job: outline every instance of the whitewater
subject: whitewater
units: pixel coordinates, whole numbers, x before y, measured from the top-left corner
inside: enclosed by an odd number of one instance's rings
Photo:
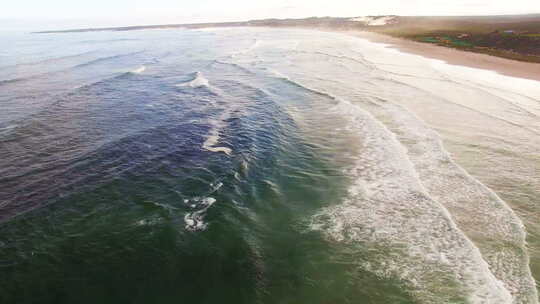
[[[29,35],[18,34],[6,37],[7,48],[0,53],[0,190],[0,302],[70,303],[88,293],[87,301],[106,303],[145,301],[168,304],[183,298],[195,303],[417,303],[539,303],[537,281],[540,275],[540,83],[408,54],[346,34],[290,29],[233,28],[229,29],[177,30]]]

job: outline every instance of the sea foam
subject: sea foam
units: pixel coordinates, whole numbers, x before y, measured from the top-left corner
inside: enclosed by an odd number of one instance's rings
[[[359,262],[358,266],[382,277],[397,278],[405,283],[410,291],[420,302],[427,303],[454,299],[459,296],[473,303],[512,303],[512,297],[501,281],[494,276],[479,250],[474,244],[457,226],[447,209],[431,197],[423,185],[403,145],[397,140],[395,135],[369,113],[348,101],[323,91],[311,88],[284,75],[278,75],[279,78],[304,88],[308,91],[334,100],[335,104],[333,110],[341,114],[358,133],[364,135],[361,141],[361,147],[355,163],[347,172],[353,181],[346,199],[340,204],[324,209],[313,218],[311,229],[320,231],[331,241],[357,244],[361,250],[369,248],[370,259]]]
[[[138,74],[139,74],[145,71],[146,69],[146,67],[145,66],[141,66],[131,71],[131,73]]]
[[[205,77],[201,72],[197,72],[193,74],[193,78],[191,80],[181,83],[176,86],[181,87],[188,87],[197,88],[206,87],[210,87],[210,85],[209,80],[205,78]]]
[[[206,229],[207,224],[204,220],[206,215],[206,211],[216,202],[216,199],[211,197],[204,198],[195,198],[193,203],[188,200],[183,201],[187,204],[192,208],[197,208],[197,210],[192,212],[187,213],[184,217],[185,228],[190,231],[198,231]]]
[[[385,117],[385,121],[397,138],[407,149],[407,153],[415,168],[423,185],[431,197],[443,205],[450,211],[452,219],[457,225],[475,244],[479,248],[491,271],[505,286],[512,294],[518,303],[536,303],[537,297],[534,280],[528,267],[529,259],[526,248],[524,225],[512,209],[491,190],[470,175],[452,160],[449,154],[445,149],[439,136],[436,132],[429,128],[417,117],[405,108],[388,102],[383,102],[374,107],[370,107],[371,111]]]

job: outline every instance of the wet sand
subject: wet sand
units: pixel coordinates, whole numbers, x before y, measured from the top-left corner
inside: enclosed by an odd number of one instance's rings
[[[435,45],[397,38],[381,34],[363,31],[344,31],[348,34],[366,39],[374,42],[387,44],[391,47],[401,51],[435,59],[442,60],[449,64],[466,66],[476,68],[494,71],[504,75],[535,80],[540,81],[540,64],[536,63],[522,62],[489,55],[459,50]]]

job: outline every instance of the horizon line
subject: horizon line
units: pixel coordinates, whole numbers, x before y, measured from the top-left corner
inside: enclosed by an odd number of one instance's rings
[[[385,16],[406,17],[465,17],[496,17],[529,16],[540,16],[540,12],[535,13],[517,14],[512,13],[506,14],[477,15],[479,14],[467,15],[400,15],[392,14],[370,15],[342,16],[315,16],[292,18],[274,18],[272,17],[260,19],[256,19],[232,21],[210,21],[206,22],[184,23],[149,24],[143,24],[119,26],[106,26],[81,28],[77,28],[58,30],[42,30],[29,32],[32,34],[51,33],[74,32],[97,31],[106,31],[122,29],[127,30],[142,27],[146,28],[159,27],[174,27],[189,26],[208,25],[213,24],[217,25],[245,23],[270,20],[294,20],[317,19],[328,18],[343,19],[347,19],[359,17],[381,17]]]

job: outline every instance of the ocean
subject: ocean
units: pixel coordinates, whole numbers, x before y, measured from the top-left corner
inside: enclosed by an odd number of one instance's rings
[[[540,272],[540,83],[455,65],[398,52],[386,46],[344,34],[295,29],[242,28],[217,28],[198,30],[154,30],[50,34],[0,33],[0,303],[405,303],[538,303],[537,282]]]

